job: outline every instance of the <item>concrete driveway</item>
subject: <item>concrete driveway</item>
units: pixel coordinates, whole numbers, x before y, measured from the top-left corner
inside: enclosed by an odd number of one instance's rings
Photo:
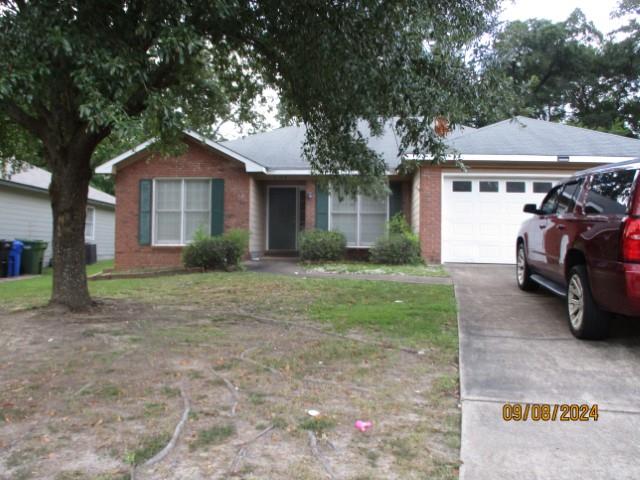
[[[461,480],[504,479],[640,479],[640,323],[622,319],[614,319],[611,339],[601,342],[578,341],[568,331],[562,300],[546,292],[524,293],[516,287],[514,267],[486,265],[447,265],[454,280],[459,307],[460,333],[460,373],[462,408]],[[599,404],[600,416],[597,422],[565,422],[503,421],[502,408],[505,402],[564,404]]]

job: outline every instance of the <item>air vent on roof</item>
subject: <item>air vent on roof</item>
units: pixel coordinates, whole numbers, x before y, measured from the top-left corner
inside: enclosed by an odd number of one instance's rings
[[[569,162],[569,156],[567,155],[558,155],[557,157],[557,161],[560,162]]]

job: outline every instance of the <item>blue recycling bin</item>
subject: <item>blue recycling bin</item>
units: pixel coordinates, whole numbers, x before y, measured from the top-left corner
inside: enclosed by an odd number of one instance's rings
[[[11,249],[9,252],[8,265],[8,276],[10,277],[19,276],[20,272],[21,258],[24,245],[21,241],[15,240],[17,241],[13,241]]]

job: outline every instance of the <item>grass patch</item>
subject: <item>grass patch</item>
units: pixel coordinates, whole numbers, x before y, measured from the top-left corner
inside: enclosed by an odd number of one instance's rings
[[[48,267],[43,269],[42,275],[27,279],[8,282],[3,282],[0,286],[0,307],[5,304],[10,307],[26,308],[40,305],[46,302],[49,298],[52,286],[52,268]],[[91,275],[98,273],[107,268],[113,268],[113,260],[106,260],[87,266],[87,275]]]
[[[133,465],[139,465],[150,459],[164,448],[172,437],[167,433],[147,437],[142,440],[138,446],[132,451],[125,454],[124,462]]]
[[[303,263],[302,265],[308,272],[351,274],[401,275],[410,276],[435,277],[447,277],[448,275],[441,265],[428,265],[424,264],[414,265],[396,265],[376,264],[364,262],[328,262],[324,263],[316,264]]]
[[[105,384],[81,389],[81,395],[86,396],[91,396],[95,398],[100,398],[106,400],[113,400],[117,399],[122,396],[123,392],[117,385],[110,383]]]
[[[310,311],[312,318],[331,323],[339,332],[355,328],[366,328],[391,337],[400,338],[418,343],[428,341],[447,350],[457,349],[457,326],[455,318],[455,301],[452,287],[447,285],[414,285],[386,282],[352,282],[342,281],[337,285],[345,288],[337,288],[330,299],[312,304]]]
[[[144,406],[144,416],[148,418],[150,417],[154,417],[162,415],[166,412],[166,406],[164,403],[148,402]]]
[[[324,279],[305,279],[247,272],[225,273],[213,272],[204,274],[140,279],[125,279],[90,282],[91,294],[96,297],[124,298],[146,303],[166,305],[188,305],[194,308],[210,309],[212,304],[223,313],[255,307],[273,316],[303,316],[329,323],[338,330],[365,329],[390,339],[402,339],[405,344],[441,347],[448,351],[457,350],[457,331],[453,287],[449,285],[424,285],[328,278]],[[50,295],[50,280],[43,277],[0,285],[0,307],[45,305]],[[175,325],[152,330],[151,334],[168,343],[192,346],[217,342],[225,339],[220,327],[213,322],[207,327],[188,325]]]
[[[236,430],[234,424],[226,424],[222,425],[218,425],[204,430],[200,430],[195,441],[191,443],[190,448],[193,450],[205,447],[222,444],[227,439],[235,434]]]
[[[181,393],[179,388],[167,386],[168,385],[165,385],[161,387],[160,392],[167,397],[172,398],[178,397]]]
[[[325,432],[332,429],[336,426],[336,422],[332,418],[326,417],[310,417],[301,420],[298,425],[299,430],[309,430],[314,432],[319,435],[321,435]]]
[[[263,393],[259,392],[253,392],[249,393],[248,398],[251,403],[251,404],[256,405],[256,406],[265,404],[266,402],[267,395]]]

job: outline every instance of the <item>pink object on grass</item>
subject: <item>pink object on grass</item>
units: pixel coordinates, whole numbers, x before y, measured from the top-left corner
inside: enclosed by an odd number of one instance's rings
[[[372,422],[368,421],[357,420],[355,423],[355,428],[362,432],[366,432],[368,430],[373,426]]]

